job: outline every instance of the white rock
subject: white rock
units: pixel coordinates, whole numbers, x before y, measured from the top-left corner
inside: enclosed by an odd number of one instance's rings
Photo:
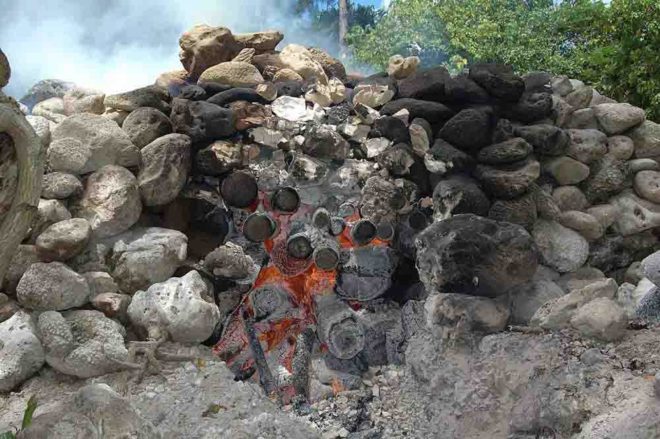
[[[173,230],[153,227],[151,228],[137,228],[115,237],[115,241],[112,251],[113,270],[111,274],[118,284],[122,292],[131,294],[140,289],[145,289],[151,284],[164,281],[171,277],[179,266],[185,261],[187,254],[187,237],[183,233]]]
[[[660,124],[647,120],[626,134],[633,140],[635,147],[635,157],[640,158],[651,158],[660,156]]]
[[[660,172],[652,170],[642,170],[635,175],[634,180],[634,188],[636,193],[641,197],[650,202],[658,204],[660,203]]]
[[[610,199],[610,203],[619,209],[620,214],[614,224],[615,230],[622,235],[631,235],[660,226],[660,205],[655,204],[638,197],[630,190],[625,190],[618,195]]]
[[[51,122],[47,119],[41,116],[29,115],[26,118],[35,131],[37,135],[40,139],[42,144],[47,147],[51,141],[51,133],[50,126]]]
[[[32,110],[32,115],[43,117],[55,123],[60,123],[67,118],[64,114],[64,102],[62,98],[58,97],[52,97],[36,104]]]
[[[641,268],[643,273],[646,278],[656,285],[660,285],[660,251],[658,251],[648,256],[641,261]]]
[[[209,292],[206,284],[197,271],[192,271],[180,278],[171,278],[164,282],[152,285],[147,291],[138,291],[134,296],[127,312],[132,323],[143,330],[151,338],[168,336],[171,340],[186,343],[200,343],[207,339],[212,333],[220,318],[218,308],[212,301],[208,301]]]
[[[308,116],[305,99],[288,96],[281,96],[271,103],[271,109],[275,115],[286,120],[294,122],[305,120]]]
[[[42,263],[33,263],[24,274],[19,282],[16,290],[18,302],[24,307],[36,310],[64,310],[81,306],[88,302],[90,292],[87,283],[83,277],[60,262]]]
[[[249,134],[253,141],[259,144],[276,148],[281,144],[286,143],[287,139],[282,132],[277,130],[265,127],[257,127],[249,130]]]
[[[99,311],[86,310],[70,311],[64,315],[55,311],[48,311],[41,314],[38,319],[38,327],[45,352],[47,363],[54,369],[61,373],[82,378],[94,377],[121,370],[128,359],[128,353],[124,345],[125,329],[118,323],[106,317]]]
[[[137,181],[133,174],[125,168],[113,165],[108,165],[95,172],[87,179],[82,197],[76,203],[72,208],[74,216],[87,219],[91,225],[94,235],[100,237],[106,237],[116,235],[128,229],[138,221],[142,210],[142,206]]]
[[[64,139],[74,139],[80,143],[87,159],[78,173],[83,174],[95,171],[106,165],[117,165],[127,167],[137,166],[140,162],[140,151],[131,141],[127,134],[114,122],[102,116],[88,113],[71,115],[56,127],[52,134],[52,141],[55,142]],[[52,164],[66,161],[66,157],[60,157],[67,152],[58,150],[58,154],[54,159],[53,155],[49,150],[49,159]],[[53,169],[55,171],[73,171],[70,169]]]
[[[378,137],[372,138],[366,140],[364,144],[364,148],[366,149],[367,158],[372,158],[376,157],[382,153],[391,146],[393,142],[386,138],[382,137]]]
[[[37,209],[37,213],[33,221],[31,232],[31,241],[33,242],[46,228],[55,223],[72,218],[71,214],[60,200],[50,200],[40,199]]]
[[[579,308],[570,321],[571,325],[585,336],[597,338],[606,341],[615,341],[621,339],[625,334],[627,324],[627,320],[625,312],[616,302],[608,298],[598,298]]]
[[[355,88],[353,98],[353,105],[361,104],[371,108],[375,108],[380,107],[391,101],[394,96],[394,92],[388,86],[380,85],[361,85]]]
[[[86,246],[91,236],[91,229],[90,225],[85,219],[79,218],[74,218],[53,224],[40,234],[35,243],[38,253],[42,260],[49,261],[66,261],[82,251]]]
[[[578,233],[561,225],[557,222],[545,220],[538,220],[534,226],[532,234],[536,244],[543,258],[544,264],[560,272],[567,272],[574,271],[581,267],[586,261],[589,255],[589,245],[585,238]]]
[[[42,198],[49,199],[65,199],[78,194],[82,193],[83,187],[81,182],[75,175],[58,172],[44,174],[42,181]]]
[[[607,152],[607,136],[598,130],[592,129],[573,129],[568,130],[571,140],[569,147],[568,155],[573,158],[585,164],[589,164],[602,158]]]
[[[12,390],[39,370],[45,362],[44,352],[40,340],[35,334],[35,329],[29,314],[23,311],[19,311],[5,321],[0,323],[0,392],[8,392]]]

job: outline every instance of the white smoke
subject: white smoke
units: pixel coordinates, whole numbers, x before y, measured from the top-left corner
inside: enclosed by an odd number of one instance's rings
[[[151,84],[160,73],[182,68],[178,58],[178,39],[183,32],[197,23],[228,27],[236,33],[275,29],[284,33],[287,41],[319,46],[335,53],[336,47],[335,41],[327,41],[327,37],[309,32],[305,18],[291,15],[291,0],[0,0],[0,46],[10,60],[12,76],[4,92],[19,98],[33,84],[42,79],[61,79],[109,93],[124,91]]]

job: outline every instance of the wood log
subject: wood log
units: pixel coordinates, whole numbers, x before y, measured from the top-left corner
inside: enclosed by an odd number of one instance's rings
[[[317,228],[321,230],[329,230],[330,226],[331,220],[330,214],[327,209],[321,207],[317,209],[314,213],[312,217],[312,225]]]
[[[271,199],[271,203],[274,208],[279,211],[285,213],[291,213],[295,212],[298,208],[300,204],[300,197],[296,189],[289,187],[283,187],[275,191]]]
[[[333,295],[326,295],[324,296],[317,296],[316,301],[317,334],[321,342],[325,343],[330,353],[340,359],[350,359],[356,356],[364,349],[365,343],[365,331],[363,326],[352,309],[346,304]]]
[[[382,240],[389,241],[393,239],[395,234],[395,229],[391,222],[387,221],[381,221],[377,226],[377,237]]]
[[[298,259],[308,259],[312,254],[314,250],[312,244],[310,237],[304,232],[291,235],[287,240],[287,253],[292,257]]]
[[[222,181],[220,191],[223,199],[228,206],[239,208],[246,208],[252,205],[256,200],[258,196],[258,187],[255,178],[251,175],[244,172],[234,171]]]
[[[33,217],[36,212],[41,192],[41,187],[44,170],[44,149],[34,130],[24,116],[15,108],[0,103],[0,131],[8,134],[12,139],[18,167],[18,179],[16,187],[16,192],[9,210],[5,215],[0,226],[0,284],[3,280],[11,260],[24,237],[32,222]]]
[[[315,338],[315,333],[312,327],[308,327],[297,336],[295,349],[292,364],[292,383],[297,395],[301,395],[307,400],[309,397],[310,367],[311,363],[311,355]]]
[[[248,216],[243,224],[243,235],[249,240],[253,242],[263,242],[272,237],[275,233],[277,229],[277,226],[275,222],[268,214],[262,213],[255,213]]]
[[[279,318],[284,317],[293,306],[286,291],[276,285],[265,285],[250,292],[250,298],[255,317],[259,320],[266,318]]]
[[[366,219],[362,219],[354,224],[351,230],[351,237],[354,243],[358,245],[363,245],[367,244],[373,240],[376,236],[377,232],[377,228],[375,224],[370,220]]]

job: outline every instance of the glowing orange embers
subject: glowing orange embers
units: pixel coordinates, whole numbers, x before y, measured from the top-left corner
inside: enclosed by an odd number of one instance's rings
[[[271,387],[286,404],[296,393],[294,358],[301,334],[312,325],[316,325],[315,296],[334,294],[337,270],[323,270],[314,265],[313,258],[303,259],[292,258],[287,252],[286,244],[291,225],[295,220],[309,222],[313,209],[303,205],[296,212],[289,214],[278,212],[269,214],[277,223],[278,233],[263,244],[270,257],[269,263],[262,268],[251,291],[244,296],[241,303],[228,319],[220,340],[212,350],[222,358],[239,378],[249,378],[259,381],[264,385],[264,380],[272,380]],[[350,226],[361,218],[357,215],[346,218],[347,228],[336,238],[341,248],[355,247],[349,232]],[[386,241],[375,239],[369,245],[389,245]],[[338,380],[333,386],[333,391],[339,392],[343,388]],[[261,195],[262,207],[270,207],[266,197]],[[251,206],[251,212],[259,206]]]

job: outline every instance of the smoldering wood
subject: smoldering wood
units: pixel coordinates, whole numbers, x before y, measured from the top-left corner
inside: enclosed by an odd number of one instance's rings
[[[351,237],[354,242],[359,245],[363,245],[367,244],[373,240],[376,236],[377,230],[376,225],[370,220],[366,219],[362,219],[354,224],[351,229]]]
[[[335,289],[336,293],[342,298],[363,301],[369,301],[381,296],[392,286],[392,276],[398,264],[398,258],[394,250],[388,247],[374,246],[368,246],[345,250],[342,256],[342,262]]]
[[[292,213],[296,211],[300,204],[300,197],[296,189],[289,187],[284,187],[276,190],[271,199],[272,204],[274,208],[282,212],[288,213]]]
[[[323,208],[318,208],[314,213],[312,217],[312,225],[317,228],[323,230],[329,230],[331,222],[330,214],[327,209]]]
[[[300,395],[307,399],[309,398],[309,386],[310,374],[311,356],[315,338],[316,338],[314,328],[308,327],[297,336],[295,349],[292,364],[292,383],[297,395]]]
[[[284,317],[292,307],[288,293],[277,285],[265,285],[250,292],[250,298],[254,313],[256,319],[260,320],[266,318],[274,319]]]
[[[277,393],[277,385],[269,368],[267,362],[263,349],[257,337],[254,325],[254,319],[251,317],[245,317],[244,319],[247,336],[250,348],[252,352],[256,370],[259,374],[259,380],[262,387],[267,395],[272,395]]]
[[[44,171],[44,149],[34,130],[23,115],[16,109],[8,105],[0,104],[0,133],[7,133],[12,139],[18,170],[18,178],[11,206],[4,216],[0,228],[0,285],[3,280],[11,260],[29,228],[37,208],[41,192],[42,179]]]
[[[312,255],[313,251],[312,243],[310,237],[306,233],[302,232],[303,233],[298,233],[291,236],[287,239],[287,253],[292,257],[298,259],[308,259]]]
[[[342,359],[351,359],[360,353],[363,349],[365,345],[365,331],[363,326],[358,319],[355,312],[346,304],[334,296],[330,295],[317,297],[316,303],[317,333],[320,341],[326,345],[330,353],[336,357]]]
[[[346,224],[343,218],[339,217],[331,217],[330,222],[330,232],[333,236],[337,236],[341,234],[344,230],[346,226]]]
[[[263,242],[272,237],[276,230],[276,225],[273,219],[268,214],[262,213],[255,213],[248,216],[243,225],[243,235],[249,240],[253,242]]]
[[[381,221],[377,226],[377,230],[376,234],[378,238],[384,240],[388,241],[394,238],[395,231],[394,227],[391,222],[387,221]]]
[[[319,247],[314,250],[313,256],[316,266],[324,270],[332,270],[336,268],[340,260],[340,256],[337,250],[331,247],[327,246],[328,247]]]
[[[248,207],[254,203],[258,196],[258,187],[255,178],[251,175],[244,172],[234,171],[222,181],[220,191],[223,199],[228,206],[240,208],[244,208]]]

